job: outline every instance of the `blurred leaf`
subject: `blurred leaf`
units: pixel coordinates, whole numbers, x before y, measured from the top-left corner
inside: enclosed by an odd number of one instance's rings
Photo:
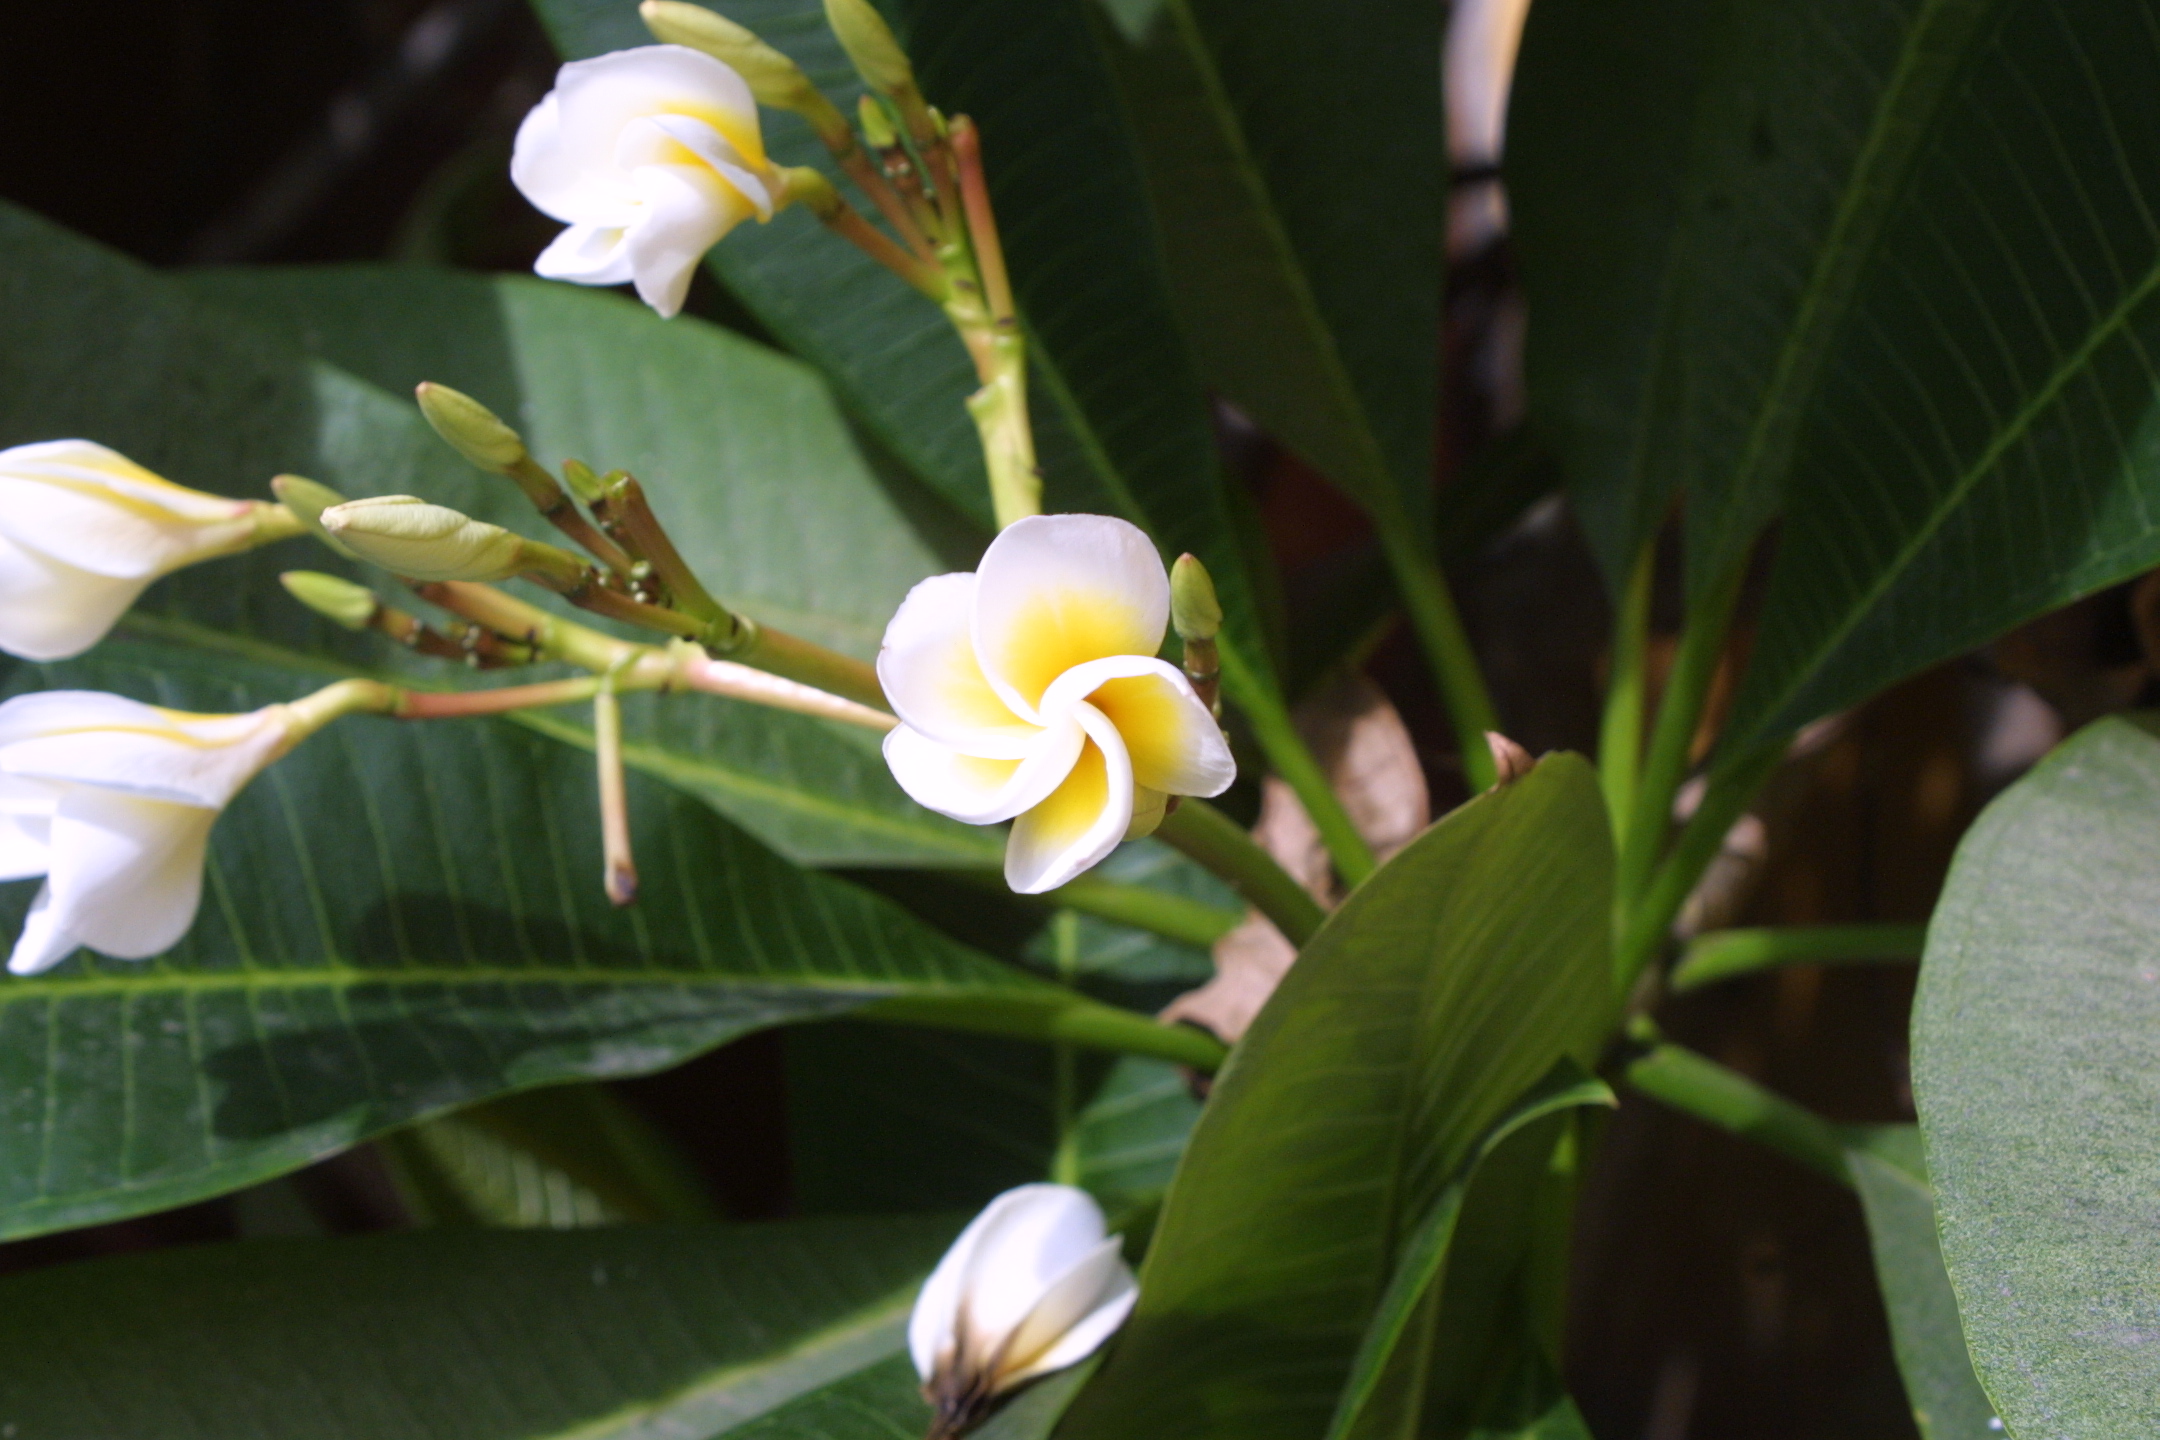
[[[498,1225],[526,1228],[563,1228],[629,1222],[708,1220],[718,1218],[694,1171],[670,1140],[600,1084],[551,1086],[479,1104],[398,1130],[378,1141],[409,1204],[429,1223]]]
[[[2155,1175],[2160,1175],[2160,993],[2151,940],[2160,923],[2160,739],[2137,723],[2107,718],[2082,731],[1987,808],[1962,843],[1930,928],[1913,1019],[1913,1081],[1947,1266],[1975,1368],[2013,1434],[2078,1440],[2160,1433],[2160,1348],[2152,1343],[2160,1231],[2154,1224]]]
[[[827,1440],[882,1440],[919,1434],[929,1418],[904,1355],[904,1324],[918,1278],[934,1263],[955,1225],[945,1218],[788,1222],[751,1227],[659,1226],[564,1232],[444,1232],[181,1247],[37,1271],[0,1281],[0,1336],[16,1368],[0,1401],[0,1419],[19,1435],[334,1440],[655,1440],[662,1436],[817,1436]]]
[[[931,101],[950,113],[970,113],[983,130],[985,165],[1031,351],[1031,398],[1051,509],[1112,512],[1146,525],[1169,554],[1189,549],[1205,560],[1223,596],[1230,636],[1256,666],[1264,654],[1251,590],[1219,468],[1205,395],[1174,318],[1143,178],[1084,0],[1044,0],[1018,13],[998,0],[901,0],[890,7]],[[987,524],[987,484],[965,398],[977,384],[962,347],[935,306],[805,214],[790,212],[766,227],[744,227],[712,252],[710,265],[774,336],[825,372],[845,405],[927,485]],[[790,55],[846,110],[862,89],[825,25],[820,0],[739,0],[726,13]],[[630,0],[535,0],[561,52],[578,57],[651,42]],[[822,147],[793,116],[767,114],[769,150],[778,163],[832,167]]]
[[[1164,0],[1151,15],[1100,28],[1131,109],[1179,310],[1209,384],[1388,523],[1423,533],[1431,522],[1446,161],[1440,96],[1441,6],[1413,0]]]
[[[1925,1440],[1987,1440],[2002,1433],[1994,1408],[1975,1376],[1938,1239],[1934,1204],[1920,1157],[1919,1135],[1912,1127],[1897,1127],[1910,1154],[1903,1165],[1869,1149],[1848,1150],[1848,1168],[1865,1210],[1876,1269],[1899,1366],[1916,1422]]]
[[[213,833],[203,911],[192,933],[164,959],[139,964],[81,957],[41,976],[0,980],[0,1235],[27,1234],[170,1206],[248,1184],[440,1108],[550,1081],[647,1073],[766,1024],[839,1014],[879,998],[1067,995],[938,935],[883,899],[785,863],[693,800],[633,776],[631,812],[643,883],[638,905],[618,911],[601,892],[596,790],[584,755],[500,721],[413,725],[369,717],[342,722],[275,766],[240,796]],[[245,709],[309,689],[315,676],[117,642],[85,661],[15,669],[15,683],[107,689],[195,712]],[[0,891],[0,935],[14,932],[35,885]]]
[[[1099,1374],[1060,1427],[1067,1440],[1161,1436],[1309,1437],[1324,1432],[1359,1342],[1400,1256],[1406,1216],[1425,1214],[1493,1123],[1563,1056],[1587,1063],[1609,1017],[1606,981],[1612,854],[1596,781],[1579,757],[1561,755],[1445,817],[1357,890],[1314,939],[1222,1071],[1169,1195],[1142,1277],[1141,1305]]]
[[[874,655],[885,624],[909,588],[925,575],[972,564],[974,535],[904,477],[880,474],[863,456],[822,382],[801,363],[692,318],[665,322],[618,297],[517,278],[366,266],[198,272],[187,285],[395,396],[401,426],[416,420],[404,398],[425,378],[466,390],[519,428],[543,464],[569,457],[636,472],[679,546],[724,601],[765,622],[868,659]],[[874,735],[745,703],[639,697],[627,706],[632,762],[698,795],[796,861],[818,864],[998,864],[998,838],[923,811],[892,783]],[[450,455],[464,487],[484,490],[489,516],[531,531],[543,528],[509,481],[474,473]],[[565,735],[579,728],[554,715],[533,722]]]

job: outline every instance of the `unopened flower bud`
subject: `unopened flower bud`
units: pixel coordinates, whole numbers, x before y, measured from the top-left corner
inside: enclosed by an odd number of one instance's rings
[[[869,0],[823,0],[828,22],[860,75],[872,89],[889,96],[912,93],[916,82],[909,60],[881,14]]]
[[[346,629],[357,631],[366,629],[380,608],[380,599],[368,588],[335,576],[313,571],[288,571],[280,575],[280,584],[297,600],[311,610]]]
[[[808,167],[787,167],[782,170],[784,203],[801,205],[822,220],[830,218],[839,212],[843,201],[835,188],[820,172]]]
[[[890,149],[899,143],[898,135],[882,102],[873,94],[866,93],[858,99],[858,115],[864,138],[873,149],[882,150]]]
[[[758,104],[803,115],[829,144],[848,141],[846,120],[794,62],[746,28],[706,8],[676,0],[645,0],[639,11],[650,33],[659,41],[698,50],[733,68],[745,80]]]
[[[384,496],[347,502],[323,513],[324,526],[364,558],[397,574],[424,581],[494,581],[529,572],[557,578],[574,578],[584,567],[573,555],[412,496]]]
[[[480,469],[507,474],[529,457],[524,443],[516,432],[480,402],[452,388],[433,382],[422,382],[415,391],[420,410],[436,432],[471,463]]]
[[[1170,578],[1173,627],[1182,640],[1213,640],[1219,632],[1223,616],[1211,576],[1196,556],[1188,553],[1180,556],[1172,568]]]
[[[1536,761],[1522,745],[1497,731],[1486,731],[1485,737],[1496,768],[1496,787],[1509,784],[1527,774],[1534,768]]]
[[[350,559],[359,559],[358,555],[328,531],[321,519],[324,512],[346,502],[346,497],[329,487],[296,475],[285,474],[273,477],[270,487],[279,500],[308,530],[335,552]]]

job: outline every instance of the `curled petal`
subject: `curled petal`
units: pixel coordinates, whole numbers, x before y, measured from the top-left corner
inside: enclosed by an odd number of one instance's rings
[[[1015,759],[1031,753],[1043,728],[1020,718],[988,683],[975,656],[971,627],[978,579],[970,572],[929,577],[912,588],[886,629],[877,662],[879,680],[896,714],[919,734],[977,757]]]
[[[772,190],[763,177],[753,172],[734,146],[708,123],[683,115],[656,115],[626,127],[617,152],[651,143],[644,137],[657,136],[665,149],[644,163],[677,164],[683,151],[710,169],[752,208],[761,220],[770,220],[774,207]]]
[[[0,536],[76,569],[111,578],[147,581],[187,564],[244,544],[254,531],[250,502],[201,493],[169,482],[106,447],[82,440],[62,440],[15,447],[0,453]]]
[[[639,298],[665,318],[680,312],[698,262],[729,230],[752,213],[752,203],[710,171],[700,167],[650,165],[639,168],[631,178],[642,209],[639,219],[625,231],[624,248]]]
[[[1123,1258],[1120,1240],[1107,1237],[1049,1286],[1008,1340],[999,1361],[994,1388],[1002,1391],[1079,1362],[1093,1352],[1119,1328],[1138,1299],[1138,1286]]]
[[[52,691],[23,696],[0,705],[0,776],[109,789],[131,797],[214,810],[221,807],[280,751],[288,736],[283,706],[273,706],[241,716],[185,716],[99,692]]]
[[[534,272],[545,278],[590,285],[614,285],[628,282],[634,273],[626,242],[626,231],[621,225],[575,224],[562,231],[536,258]]]
[[[885,760],[900,785],[920,805],[969,824],[991,824],[1010,819],[1042,802],[1064,782],[1081,755],[1087,736],[1079,724],[1071,721],[1039,731],[1035,749],[1021,760],[991,759],[967,755],[923,736],[904,724],[889,732],[884,743]]]
[[[56,963],[80,944],[123,959],[145,958],[168,949],[186,933],[199,906],[205,849],[216,810],[151,800],[85,786],[63,795],[51,824],[51,872],[8,964],[13,973],[34,973]]]
[[[0,650],[33,661],[63,660],[85,652],[103,638],[149,583],[148,579],[119,579],[74,567],[34,549],[19,546],[0,534]]]
[[[57,788],[38,782],[0,777],[0,881],[22,879],[44,874],[49,870],[51,821],[57,802]]]
[[[1169,620],[1169,585],[1163,563],[1145,533],[1123,520],[1091,514],[1026,517],[1007,527],[988,548],[979,567],[973,631],[976,652],[987,680],[1020,716],[1034,720],[1047,689],[1059,676],[1085,663],[1117,655],[1155,656]]]
[[[1081,701],[1067,711],[1089,737],[1065,778],[1045,799],[1016,818],[1007,845],[1004,874],[1010,889],[1019,894],[1038,894],[1063,884],[1100,862],[1122,840],[1132,821],[1135,795],[1131,763],[1116,729],[1094,706]]]
[[[1212,797],[1227,789],[1235,777],[1235,763],[1219,725],[1179,669],[1159,659],[1123,655],[1081,665],[1059,677],[1046,693],[1040,708],[1049,717],[1082,698],[1104,714],[1116,728],[1127,749],[1136,786],[1171,794]]]

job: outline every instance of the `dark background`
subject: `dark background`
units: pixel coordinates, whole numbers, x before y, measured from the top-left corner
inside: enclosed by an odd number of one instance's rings
[[[391,260],[522,270],[555,228],[524,205],[505,178],[514,126],[551,81],[554,56],[521,0],[157,0],[109,0],[97,8],[13,3],[0,12],[10,83],[0,89],[0,194],[158,266]],[[1590,1179],[1578,1236],[1569,1379],[1600,1440],[1858,1440],[1915,1435],[1890,1354],[1856,1202],[1811,1172],[1633,1097],[1610,1125]],[[2148,681],[2126,588],[2029,627],[1993,650],[1918,677],[1843,719],[1765,798],[1763,855],[1735,857],[1723,924],[1924,920],[1963,825],[2068,723],[2126,704]],[[1659,1011],[1665,1031],[1840,1121],[1910,1121],[1905,1039],[1911,966],[1807,967],[1714,988]],[[1509,729],[1533,750],[1592,747],[1605,620],[1603,594],[1561,508],[1535,506],[1457,575]],[[660,1077],[619,1088],[689,1146],[732,1216],[778,1216],[789,1208],[782,1036],[769,1033]],[[1445,351],[1452,380],[1442,422],[1441,487],[1519,413],[1519,305],[1503,240],[1455,256]],[[1296,596],[1369,541],[1362,519],[1299,464],[1225,415],[1225,454],[1258,498]],[[0,1247],[0,1270],[234,1234],[244,1204],[224,1200],[164,1216]],[[364,1148],[299,1176],[297,1191],[333,1229],[368,1229],[403,1223],[396,1194]],[[1409,643],[1397,634],[1371,660],[1423,745],[1438,805],[1461,797],[1443,718]],[[741,315],[703,278],[691,308],[730,324]]]

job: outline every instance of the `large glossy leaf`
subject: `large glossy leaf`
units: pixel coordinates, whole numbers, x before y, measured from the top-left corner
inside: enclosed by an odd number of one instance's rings
[[[2160,1061],[2152,1044],[2160,1019],[2152,940],[2160,919],[2160,738],[2125,719],[2091,725],[1991,805],[1964,840],[1931,925],[1913,1021],[1913,1083],[1939,1215],[1942,1247],[1976,1369],[2013,1435],[2100,1439],[2160,1431],[2160,1347],[2153,1342],[2160,1292]]]
[[[1099,1374],[1060,1427],[1065,1437],[1307,1437],[1324,1433],[1366,1326],[1390,1280],[1411,1226],[1429,1210],[1490,1126],[1563,1056],[1586,1062],[1609,1015],[1605,965],[1611,884],[1609,834],[1590,767],[1565,755],[1547,759],[1528,777],[1459,808],[1389,862],[1328,920],[1257,1019],[1220,1077],[1172,1188],[1143,1274],[1141,1305]]]
[[[189,287],[402,400],[424,378],[460,387],[516,423],[545,463],[569,456],[638,473],[677,543],[724,600],[756,618],[867,659],[908,587],[925,575],[972,564],[974,532],[904,477],[873,469],[821,381],[801,363],[692,318],[665,322],[622,298],[519,278],[473,276],[422,268],[341,267],[207,272],[189,278]],[[924,812],[893,785],[874,736],[750,705],[645,701],[629,706],[633,762],[697,794],[795,860],[815,864],[997,864],[997,838]],[[528,511],[506,482],[488,481],[496,514],[532,525]]]
[[[646,780],[631,795],[643,889],[637,906],[617,911],[601,893],[597,806],[590,763],[582,753],[502,722],[406,724],[369,717],[342,722],[277,765],[242,794],[214,831],[202,917],[183,943],[161,960],[134,963],[78,958],[43,976],[0,980],[0,1234],[24,1234],[182,1203],[278,1173],[421,1114],[550,1080],[646,1073],[765,1024],[837,1014],[893,994],[1061,992],[942,937],[894,906],[842,882],[793,868],[693,800]],[[16,682],[107,689],[198,712],[242,709],[311,689],[314,676],[118,642],[66,667],[19,667]],[[0,934],[13,934],[34,886],[7,887]]]
[[[1412,0],[1366,0],[1350,5],[1299,0],[1165,0],[1126,8],[1106,43],[1132,109],[1181,316],[1210,384],[1390,523],[1429,524],[1446,181],[1439,75],[1441,7]]]
[[[1925,1440],[1985,1440],[2002,1433],[1992,1403],[1974,1375],[1937,1234],[1935,1207],[1920,1153],[1921,1143],[1915,1128],[1879,1127],[1870,1144],[1847,1149],[1847,1167],[1865,1210],[1876,1269],[1899,1367],[1916,1422]]]
[[[1780,505],[1786,516],[1751,675],[1733,721],[1742,742],[1774,735],[2160,558],[2159,481],[2149,455],[2160,248],[2151,178],[2160,172],[2160,57],[2152,5],[2013,0],[1904,0],[1787,7],[1753,0],[1673,0],[1627,7],[1563,0],[1532,15],[1511,137],[1511,187],[1532,295],[1531,379],[1541,426],[1566,455],[1586,519],[1616,577],[1677,489],[1686,493],[1692,591],[1713,587]]]
[[[1032,397],[1051,508],[1117,512],[1148,526],[1170,554],[1189,549],[1205,559],[1222,592],[1232,639],[1257,660],[1265,651],[1214,448],[1208,407],[1166,290],[1144,184],[1087,7],[1091,0],[1048,0],[1019,11],[993,0],[901,0],[890,7],[934,104],[973,115],[983,129],[985,161],[1033,359]],[[801,213],[788,213],[761,230],[740,230],[712,252],[712,266],[775,336],[826,373],[845,404],[930,486],[981,517],[986,482],[963,399],[975,386],[970,364],[935,307]],[[726,11],[794,57],[846,109],[862,89],[826,28],[819,0],[745,0]],[[562,52],[581,56],[650,42],[630,0],[535,0]],[[792,116],[768,116],[771,152],[784,163],[826,165],[823,149]]]
[[[165,1250],[34,1272],[0,1283],[0,1336],[11,1358],[0,1423],[22,1437],[96,1436],[164,1440],[656,1440],[660,1437],[785,1436],[792,1440],[883,1440],[919,1434],[929,1418],[902,1350],[905,1319],[918,1278],[934,1263],[956,1222],[929,1218],[798,1222],[749,1227],[661,1226],[563,1232],[432,1232],[327,1240],[260,1241]]]

